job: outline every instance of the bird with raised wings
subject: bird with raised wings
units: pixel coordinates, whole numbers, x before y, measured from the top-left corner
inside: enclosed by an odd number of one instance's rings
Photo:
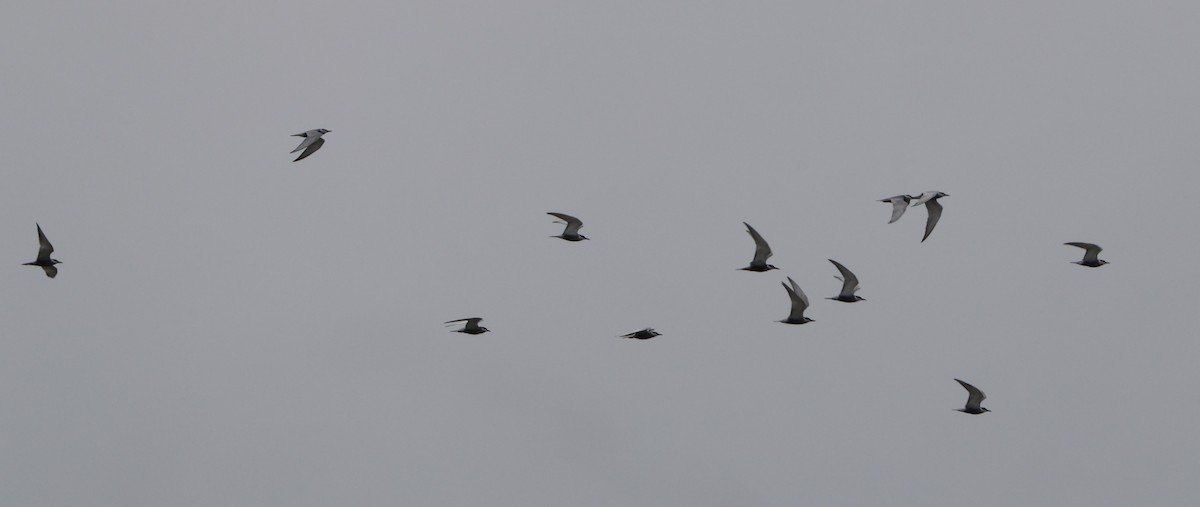
[[[292,162],[296,162],[306,158],[322,147],[325,141],[322,136],[332,131],[324,129],[316,129],[297,134],[292,135],[298,137],[302,137],[305,139],[290,153],[295,153],[298,151],[305,150]]]
[[[751,236],[755,244],[755,252],[751,262],[748,266],[738,269],[757,272],[763,272],[775,269],[779,269],[777,267],[766,263],[767,259],[774,255],[771,249],[763,237],[751,226],[744,221],[743,223],[747,229],[747,233]]]
[[[843,282],[843,286],[838,296],[835,297],[825,298],[850,303],[866,300],[856,294],[860,288],[858,279],[853,273],[840,263],[831,259],[827,259],[840,271],[841,275],[833,277]]]
[[[892,197],[880,200],[880,202],[889,203],[893,206],[893,210],[889,224],[896,222],[905,212],[912,199],[917,197],[906,195],[898,195]]]
[[[481,318],[476,317],[472,318],[459,319],[445,322],[445,324],[451,324],[461,322],[465,322],[463,329],[454,330],[452,331],[474,335],[480,334],[490,331],[485,327],[479,326],[479,322],[483,319]]]
[[[785,319],[777,322],[791,324],[804,324],[814,320],[804,316],[805,311],[809,305],[809,301],[807,297],[801,289],[792,278],[788,277],[787,279],[790,285],[784,283],[783,285],[788,294],[791,301],[791,310],[789,316]]]
[[[1098,254],[1102,251],[1101,247],[1095,244],[1080,242],[1068,242],[1063,245],[1074,246],[1080,248],[1085,249],[1084,256],[1081,261],[1073,261],[1073,263],[1089,267],[1098,267],[1108,263],[1108,261],[1098,259]]]
[[[955,379],[960,385],[968,391],[968,399],[964,408],[954,410],[970,414],[980,414],[991,411],[989,409],[981,407],[982,401],[986,399],[986,395],[982,391],[970,384],[958,379]]]
[[[56,277],[58,270],[55,265],[62,262],[51,258],[50,255],[54,252],[54,248],[45,235],[40,227],[40,224],[36,224],[39,240],[39,249],[37,257],[35,261],[22,264],[29,265],[38,266],[42,268],[47,277],[52,278]]]
[[[574,242],[590,239],[585,236],[579,234],[579,230],[583,225],[582,221],[575,217],[566,214],[553,212],[546,213],[560,219],[554,223],[563,223],[566,225],[561,235],[551,236]]]

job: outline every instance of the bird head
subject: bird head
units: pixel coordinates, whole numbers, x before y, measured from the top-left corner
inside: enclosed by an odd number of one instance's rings
[[[776,267],[776,266],[768,264],[767,266],[768,270],[776,269],[780,269]]]
[[[588,240],[590,239],[585,236],[581,235],[579,237],[583,240]]]
[[[59,264],[62,262],[56,259],[50,259],[51,264]]]
[[[318,129],[318,132],[322,134],[330,133],[332,131],[330,131],[326,129]]]

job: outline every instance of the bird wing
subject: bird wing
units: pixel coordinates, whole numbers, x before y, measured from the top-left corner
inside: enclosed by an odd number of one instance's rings
[[[755,242],[756,247],[754,256],[751,262],[751,265],[760,265],[765,264],[767,259],[771,257],[773,254],[769,246],[762,236],[751,226],[747,223],[743,222],[747,229],[747,231]]]
[[[46,262],[50,260],[50,256],[54,249],[38,224],[37,228],[39,239],[39,250],[37,258],[37,262]],[[49,276],[53,277],[53,275],[49,275],[49,271],[47,271]]]
[[[788,280],[791,285],[786,284],[782,284],[788,292],[792,305],[788,320],[797,321],[802,321],[804,317],[803,315],[808,306],[808,301],[807,297],[794,281],[788,276]]]
[[[1069,242],[1064,244],[1066,245],[1073,246],[1085,249],[1085,252],[1083,262],[1088,263],[1098,263],[1098,254],[1102,251],[1101,247],[1095,244],[1079,242]]]
[[[454,320],[445,322],[445,324],[451,324],[460,322],[464,322],[464,329],[477,329],[478,325],[482,318],[474,317],[476,318],[467,318]]]
[[[321,137],[316,131],[308,131],[303,133],[292,135],[295,136],[304,137],[300,144],[293,150],[289,153],[294,153],[303,150],[313,143]]]
[[[893,206],[893,210],[891,218],[888,224],[893,223],[900,219],[905,212],[908,206],[909,199],[906,199],[907,196],[897,196],[881,201],[884,202],[890,202]]]
[[[583,226],[582,221],[575,217],[561,213],[553,212],[548,212],[548,214],[556,217],[564,221],[566,224],[563,234],[565,236],[569,236],[578,235],[578,231]]]
[[[935,198],[938,192],[934,191],[928,191],[923,193],[922,193],[912,205],[913,208],[920,205],[930,200]]]
[[[844,266],[838,262],[831,259],[828,260],[835,265],[842,275],[841,277],[834,277],[843,280],[843,287],[838,297],[851,297],[857,292],[859,282],[856,276]]]
[[[318,137],[308,136],[302,146],[312,140],[312,141],[300,156],[294,160],[294,162],[302,160],[306,158],[316,151],[319,150],[325,141],[322,137]]]
[[[938,222],[942,213],[943,208],[935,198],[930,200],[926,201],[925,205],[928,212],[928,216],[924,235],[922,242],[927,239]]]
[[[44,265],[46,266],[41,266],[45,273],[49,278],[55,278],[58,272],[57,267],[53,265]]]
[[[954,379],[968,391],[969,395],[965,409],[977,411],[981,408],[981,404],[984,399],[986,399],[986,395],[982,391],[970,384],[958,379]]]

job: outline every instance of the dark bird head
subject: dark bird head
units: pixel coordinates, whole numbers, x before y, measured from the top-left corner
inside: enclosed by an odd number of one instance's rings
[[[329,133],[332,132],[326,129],[318,129],[318,133],[319,131],[322,135],[323,134]]]

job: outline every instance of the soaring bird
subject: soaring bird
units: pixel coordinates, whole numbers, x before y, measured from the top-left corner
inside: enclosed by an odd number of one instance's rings
[[[927,239],[939,220],[942,213],[942,207],[938,201],[939,198],[948,196],[949,195],[939,191],[929,191],[923,193],[912,206],[914,207],[925,203],[928,215],[923,242]]]
[[[954,379],[967,390],[969,394],[968,399],[964,408],[954,410],[970,414],[980,414],[991,411],[980,406],[983,400],[986,399],[986,395],[979,389],[959,379]]]
[[[912,199],[917,197],[906,195],[898,195],[892,197],[880,200],[880,202],[889,203],[893,205],[893,210],[889,224],[896,222],[905,212]]]
[[[561,222],[556,221],[555,223],[565,223],[566,225],[562,234],[555,236],[550,236],[561,238],[565,240],[573,242],[590,239],[578,233],[583,224],[578,218],[561,213],[553,212],[548,212],[548,214],[560,219]]]
[[[53,253],[54,249],[40,227],[40,224],[36,224],[39,238],[39,251],[35,262],[24,263],[23,265],[30,265],[42,267],[47,277],[55,278],[57,274],[58,270],[54,265],[62,262],[49,257]]]
[[[791,311],[789,315],[786,319],[778,322],[790,324],[803,324],[814,320],[804,316],[804,312],[809,305],[809,301],[807,297],[794,280],[789,277],[787,279],[790,284],[783,284],[791,300]]]
[[[850,303],[866,300],[855,293],[860,289],[857,277],[849,270],[844,266],[836,261],[828,259],[840,272],[842,276],[835,276],[836,279],[843,281],[843,286],[838,296],[829,298],[825,298]]]
[[[479,322],[483,319],[478,317],[459,319],[445,322],[445,324],[451,324],[459,322],[465,322],[464,327],[453,331],[457,332],[475,335],[484,333],[490,331],[485,327],[479,326]]]
[[[291,153],[304,150],[293,162],[299,161],[306,158],[322,147],[325,141],[321,136],[332,131],[324,129],[317,129],[307,131],[303,133],[292,135],[294,136],[303,137],[304,139]]]
[[[1064,245],[1074,246],[1085,249],[1083,260],[1072,262],[1077,264],[1089,267],[1098,267],[1108,263],[1108,261],[1098,259],[1098,254],[1102,251],[1101,247],[1095,244],[1079,242],[1069,242]]]
[[[747,229],[747,231],[754,241],[756,246],[754,256],[748,267],[738,269],[757,272],[763,272],[778,268],[773,265],[767,264],[765,261],[773,255],[770,247],[760,234],[751,226],[747,223],[743,222]]]
[[[652,328],[646,328],[642,330],[620,336],[623,338],[628,338],[642,340],[646,340],[658,336],[662,335],[656,331]]]

